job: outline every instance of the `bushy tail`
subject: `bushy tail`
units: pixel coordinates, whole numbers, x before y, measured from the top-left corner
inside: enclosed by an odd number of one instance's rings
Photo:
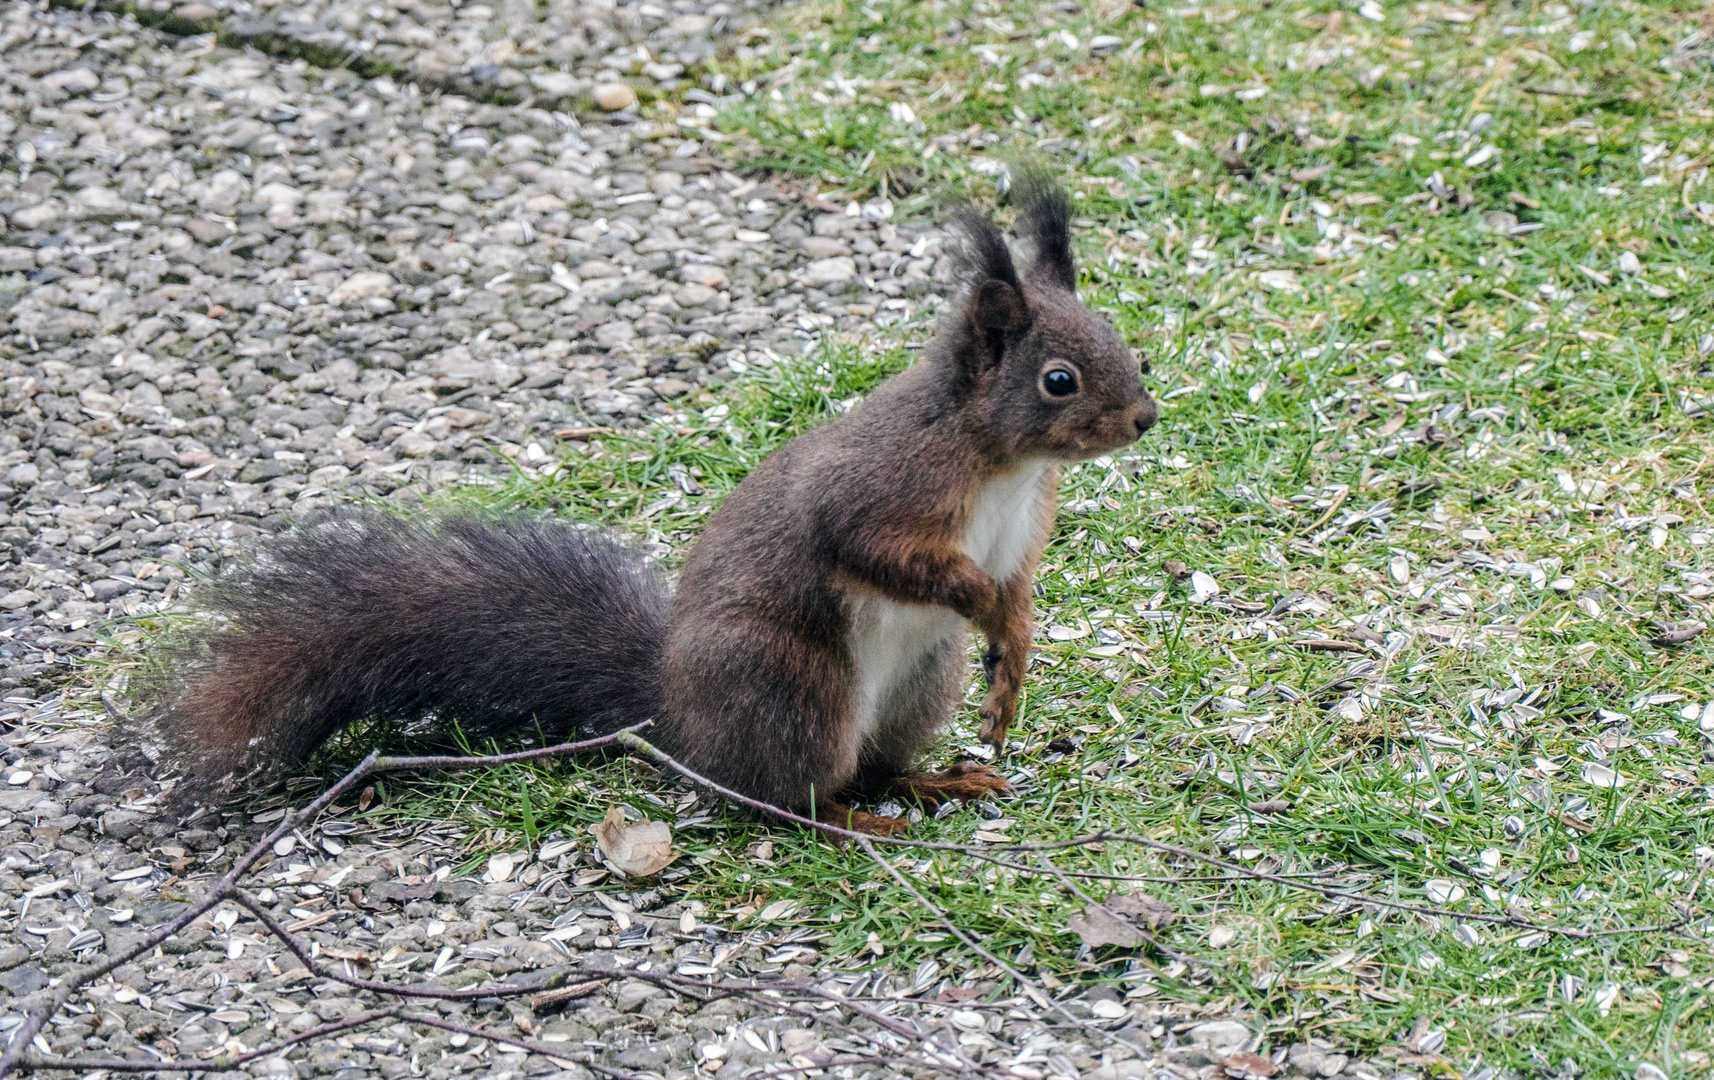
[[[165,749],[197,787],[231,780],[254,769],[296,763],[350,722],[367,718],[418,719],[431,713],[476,734],[538,726],[551,735],[615,728],[656,716],[660,706],[660,666],[670,595],[665,579],[641,558],[607,533],[548,523],[454,515],[411,524],[378,515],[343,515],[317,521],[269,544],[247,563],[195,595],[210,620],[171,666],[154,720]]]

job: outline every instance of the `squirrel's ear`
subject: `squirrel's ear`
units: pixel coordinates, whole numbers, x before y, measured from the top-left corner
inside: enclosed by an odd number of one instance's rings
[[[1033,280],[1043,281],[1068,291],[1076,291],[1076,268],[1072,257],[1070,236],[1071,206],[1063,188],[1044,172],[1034,169],[1022,171],[1012,188],[1019,208],[1019,230],[1032,244],[1036,255],[1027,275]]]
[[[981,332],[1008,332],[1026,328],[1030,321],[1028,310],[1018,289],[1005,281],[991,279],[982,283],[975,291],[970,302],[969,317],[974,327]]]

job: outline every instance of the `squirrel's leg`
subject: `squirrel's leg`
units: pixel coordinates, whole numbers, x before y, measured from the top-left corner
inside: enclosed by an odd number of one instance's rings
[[[666,751],[686,765],[717,782],[767,804],[802,814],[821,807],[850,787],[860,765],[860,734],[852,716],[853,687],[847,664],[834,646],[769,625],[730,620],[695,631],[676,630],[669,640],[664,676],[665,713],[656,738]]]
[[[817,819],[847,830],[877,836],[891,836],[903,834],[909,830],[909,823],[906,819],[883,816],[851,808],[840,803],[828,801],[817,809]],[[842,844],[843,838],[831,837],[836,844]]]
[[[1002,585],[1000,602],[990,618],[980,621],[979,626],[989,642],[983,663],[991,685],[978,711],[981,721],[979,736],[983,742],[998,749],[1003,749],[1007,733],[1015,717],[1034,628],[1031,588],[1034,574],[1019,573]]]

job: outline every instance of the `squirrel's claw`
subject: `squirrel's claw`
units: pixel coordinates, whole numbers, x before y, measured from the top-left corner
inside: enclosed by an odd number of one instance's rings
[[[1003,751],[1010,725],[1016,714],[1015,698],[1008,702],[991,689],[979,710],[980,725],[978,733],[980,741],[998,751]]]

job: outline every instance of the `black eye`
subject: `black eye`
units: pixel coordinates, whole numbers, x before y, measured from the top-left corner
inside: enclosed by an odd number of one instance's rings
[[[1042,378],[1042,385],[1047,394],[1054,397],[1064,397],[1076,393],[1078,389],[1078,379],[1072,372],[1062,368],[1054,368],[1045,372]]]

